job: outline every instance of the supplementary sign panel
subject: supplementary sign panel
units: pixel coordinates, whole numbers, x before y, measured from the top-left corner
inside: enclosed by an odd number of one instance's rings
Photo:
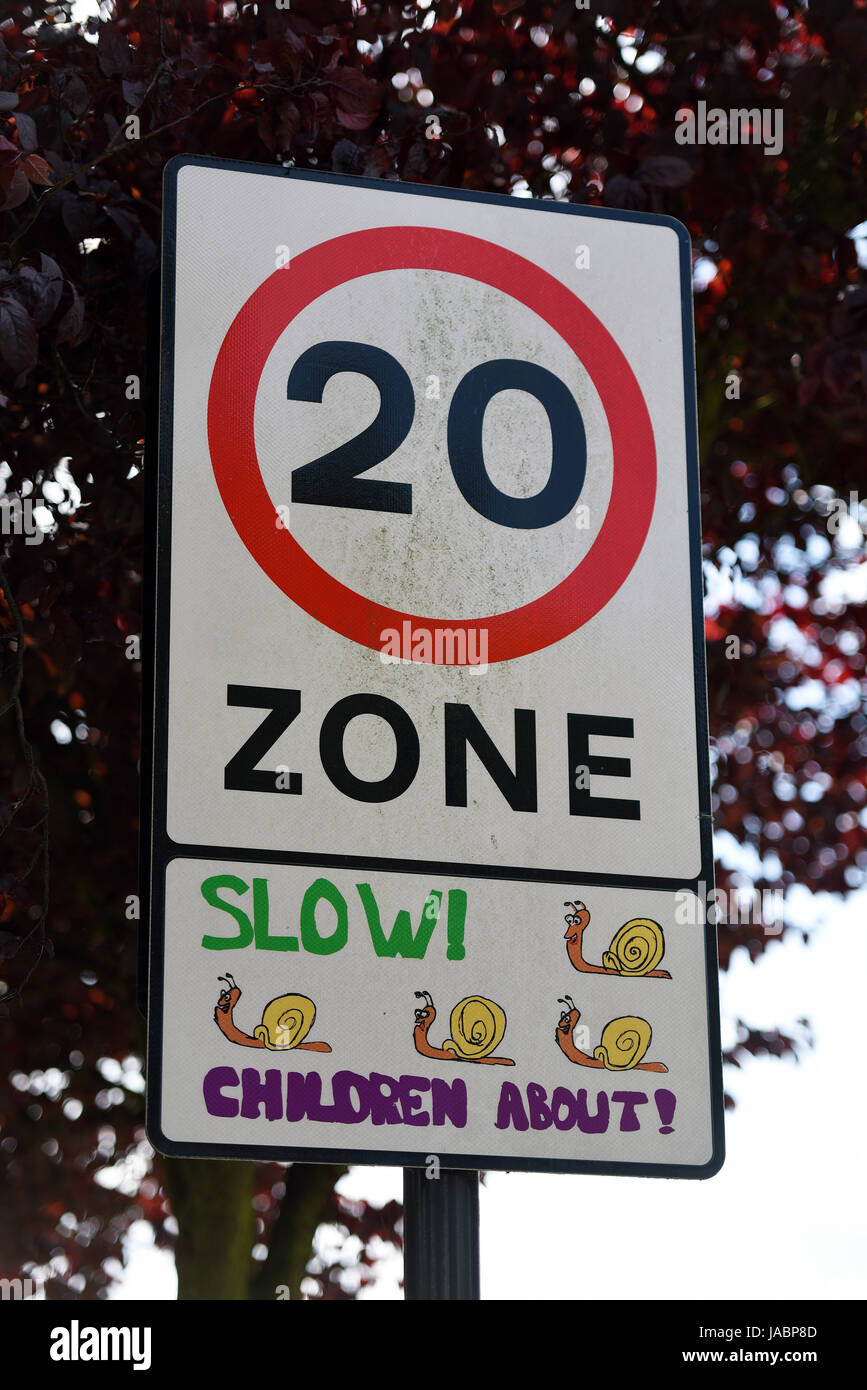
[[[163,272],[151,899],[149,1134],[163,1152],[473,1166],[707,1176],[722,1161],[715,944],[705,908],[712,885],[688,235],[671,219],[185,158],[167,168]]]

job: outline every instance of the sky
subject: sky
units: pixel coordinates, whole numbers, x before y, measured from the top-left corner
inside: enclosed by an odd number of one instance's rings
[[[867,1132],[857,1061],[863,1046],[864,981],[867,977],[866,890],[845,901],[796,889],[791,898],[792,915],[809,927],[810,943],[791,931],[753,964],[740,948],[721,981],[724,1039],[738,1016],[755,1027],[797,1030],[797,1019],[808,1017],[816,1040],[798,1063],[771,1057],[746,1060],[742,1070],[726,1069],[726,1087],[738,1104],[726,1116],[727,1160],[720,1174],[706,1181],[494,1173],[486,1176],[481,1194],[481,1270],[483,1299],[569,1300],[579,1296],[629,1298],[622,1279],[622,1252],[627,1243],[633,1268],[646,1272],[634,1293],[664,1299],[855,1299],[867,1296],[864,1255],[867,1220],[863,1177]],[[174,1299],[177,1293],[172,1255],[154,1250],[147,1224],[139,1222],[130,1236],[128,1268],[113,1297],[121,1299]],[[356,1166],[341,1182],[342,1192],[381,1203],[401,1195],[401,1169]],[[398,1299],[401,1260],[388,1253],[377,1265],[377,1283],[362,1299]],[[319,1235],[322,1250],[336,1248],[335,1234],[326,1227]]]

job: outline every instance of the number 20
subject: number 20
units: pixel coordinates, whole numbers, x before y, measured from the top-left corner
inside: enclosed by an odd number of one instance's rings
[[[582,490],[586,472],[586,437],[579,407],[563,382],[547,369],[528,361],[500,358],[472,368],[460,381],[451,400],[447,428],[449,462],[458,488],[470,507],[492,522],[519,530],[551,526],[570,513]],[[354,372],[368,377],[377,387],[381,401],[376,418],[358,436],[292,472],[292,502],[410,514],[412,510],[412,484],[360,477],[393,454],[409,433],[415,414],[415,399],[409,375],[392,355],[373,345],[336,340],[313,345],[298,358],[288,378],[287,399],[321,403],[327,381],[340,372]],[[495,395],[506,389],[523,391],[536,397],[545,409],[551,430],[552,456],[550,476],[540,493],[520,499],[502,492],[491,480],[484,463],[482,432],[485,410]]]

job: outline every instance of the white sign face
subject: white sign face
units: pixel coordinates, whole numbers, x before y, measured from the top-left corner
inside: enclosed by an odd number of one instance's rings
[[[152,861],[150,1137],[163,1152],[471,1166],[708,1175],[722,1163],[715,944],[704,905],[712,883],[688,236],[670,219],[182,158],[167,170],[163,297]]]

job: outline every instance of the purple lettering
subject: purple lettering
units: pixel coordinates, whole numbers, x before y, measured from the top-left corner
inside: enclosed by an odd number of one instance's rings
[[[369,1084],[367,1079],[350,1071],[337,1072],[332,1081],[334,1104],[330,1118],[339,1123],[355,1124],[367,1119],[370,1113],[370,1101],[368,1097]],[[352,1091],[357,1096],[358,1110],[353,1104]]]
[[[281,1118],[283,1114],[282,1091],[282,1073],[276,1069],[267,1069],[263,1079],[255,1068],[244,1068],[241,1075],[242,1089],[241,1115],[245,1118],[259,1118],[260,1104],[264,1103],[266,1118],[271,1121]]]
[[[516,1084],[509,1082],[503,1082],[501,1089],[495,1126],[499,1129],[505,1129],[511,1125],[518,1130],[525,1131],[529,1128],[529,1121],[525,1112],[521,1092]]]
[[[584,1088],[576,1092],[577,1112],[577,1125],[582,1133],[603,1133],[607,1131],[609,1120],[609,1107],[607,1094],[603,1091],[597,1094],[597,1110],[595,1115],[590,1115],[587,1108],[587,1092]]]
[[[208,1071],[203,1080],[203,1092],[206,1108],[209,1114],[221,1117],[237,1117],[239,1106],[237,1099],[222,1096],[222,1088],[228,1086],[237,1086],[239,1082],[238,1074],[234,1068],[227,1066],[218,1066]]]
[[[311,1089],[310,1083],[315,1082],[315,1097],[318,1102],[322,1083],[315,1072],[308,1075],[295,1072],[288,1072],[286,1080],[286,1119],[291,1122],[297,1122],[302,1120],[306,1117],[308,1108],[308,1093]]]
[[[612,1095],[612,1100],[623,1105],[620,1123],[620,1130],[626,1132],[640,1130],[640,1122],[635,1110],[636,1105],[648,1103],[648,1098],[645,1093],[628,1091],[614,1091]]]
[[[426,1112],[415,1116],[414,1111],[419,1110],[423,1102],[423,1096],[414,1092],[422,1092],[430,1090],[431,1084],[429,1078],[408,1075],[399,1077],[401,1111],[403,1123],[415,1126],[426,1126],[430,1124],[430,1117]]]
[[[433,1125],[444,1125],[447,1119],[457,1128],[465,1127],[467,1119],[467,1094],[466,1083],[460,1078],[451,1083],[435,1077],[432,1081]]]
[[[552,1122],[551,1110],[546,1103],[547,1099],[547,1091],[538,1083],[530,1082],[527,1087],[527,1097],[528,1101],[531,1127],[535,1130],[549,1128]]]
[[[674,1132],[672,1123],[677,1103],[677,1099],[674,1093],[666,1089],[659,1089],[653,1094],[662,1123],[659,1130],[660,1133],[665,1134]]]
[[[370,1117],[373,1125],[390,1124],[398,1124],[403,1122],[397,1101],[400,1097],[400,1083],[395,1079],[379,1073],[370,1073]]]
[[[256,1068],[243,1068],[240,1079],[235,1068],[223,1066],[210,1069],[203,1078],[203,1094],[208,1113],[220,1117],[266,1118],[271,1121],[285,1117],[290,1124],[306,1120],[336,1124],[359,1124],[369,1119],[373,1125],[410,1125],[414,1127],[449,1124],[463,1129],[467,1122],[467,1089],[465,1081],[407,1075],[396,1078],[376,1072],[366,1076],[347,1070],[338,1071],[330,1081],[329,1104],[323,1101],[323,1077],[317,1072],[303,1073],[292,1070],[285,1075],[285,1091],[282,1072],[272,1067],[260,1073]],[[431,1092],[432,1115],[422,1109],[426,1092]],[[241,1100],[223,1093],[240,1084]]]
[[[566,1130],[576,1127],[578,1115],[577,1096],[564,1087],[558,1085],[553,1092],[551,1103],[551,1113],[555,1127],[559,1130]],[[563,1106],[567,1107],[565,1118],[561,1118],[560,1111]]]

